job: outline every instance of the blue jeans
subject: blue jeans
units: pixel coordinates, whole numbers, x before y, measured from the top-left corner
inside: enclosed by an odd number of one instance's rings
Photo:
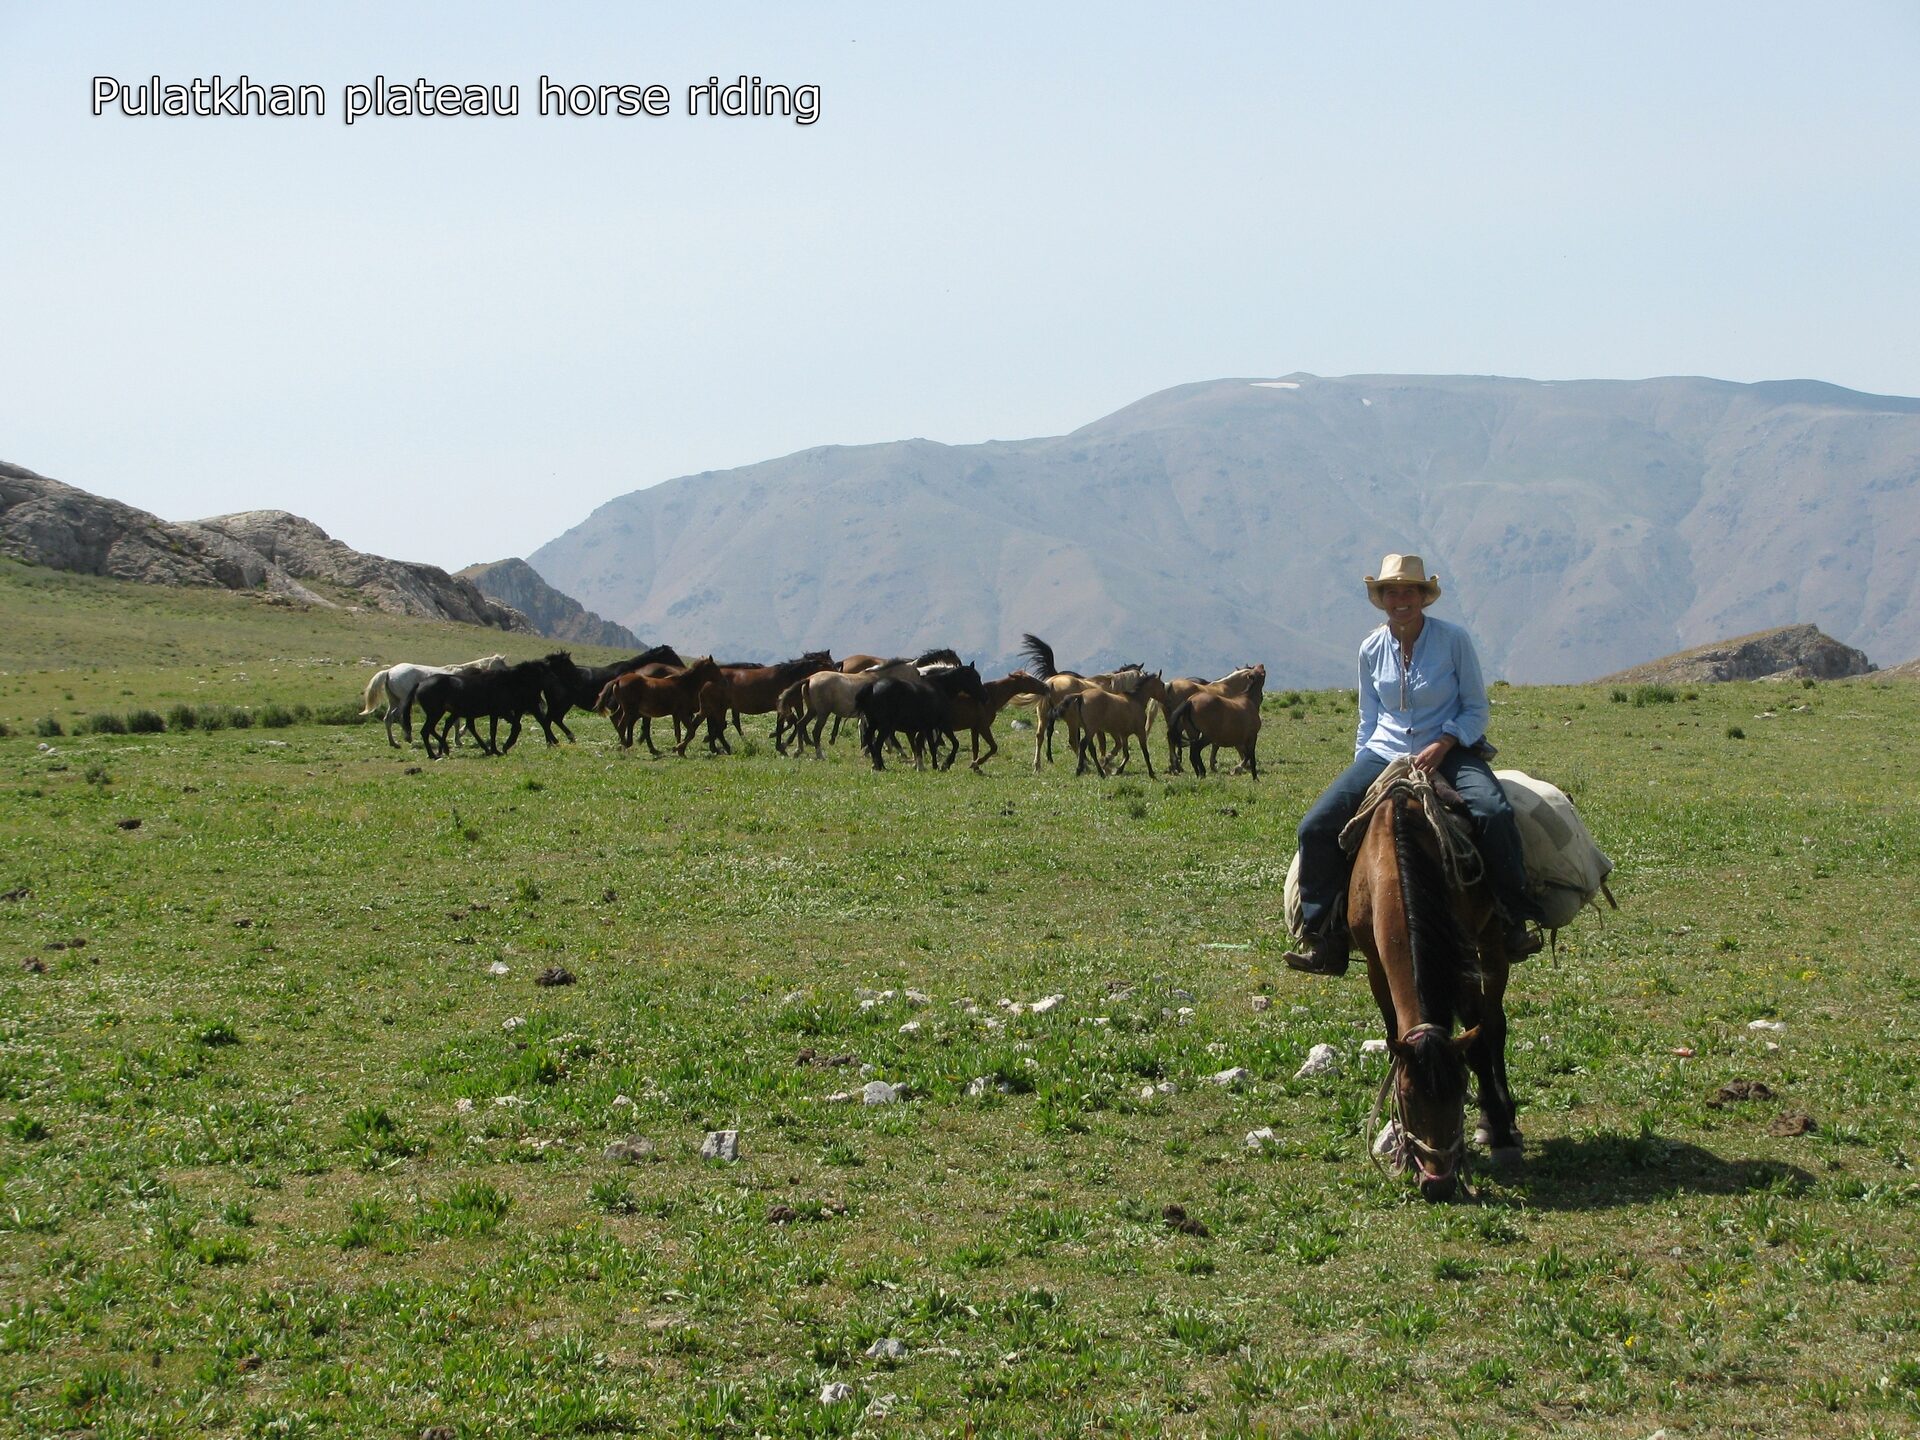
[[[1309,809],[1297,828],[1300,854],[1299,884],[1304,929],[1309,936],[1323,933],[1348,883],[1351,859],[1338,845],[1339,834],[1358,809],[1366,793],[1388,762],[1370,752],[1362,752]],[[1456,746],[1439,765],[1437,773],[1460,793],[1469,809],[1486,872],[1497,905],[1511,921],[1542,920],[1542,913],[1527,893],[1522,846],[1511,807],[1486,761],[1470,750]]]

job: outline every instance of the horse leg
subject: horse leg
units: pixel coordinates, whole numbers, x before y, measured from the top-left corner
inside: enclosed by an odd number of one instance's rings
[[[1189,759],[1194,776],[1204,778],[1207,772],[1203,759],[1204,740],[1196,727],[1189,735],[1188,742],[1190,748]]]
[[[1142,751],[1142,757],[1150,780],[1158,779],[1153,769],[1148,743],[1148,737],[1144,724],[1138,736]]]
[[[1503,1001],[1509,965],[1504,955],[1494,959],[1483,953],[1481,959],[1483,982],[1477,1020],[1478,1034],[1466,1057],[1478,1080],[1481,1122],[1475,1133],[1475,1142],[1486,1145],[1495,1164],[1514,1164],[1522,1158],[1522,1138],[1516,1123],[1516,1109],[1507,1076],[1506,1055],[1507,1022]]]
[[[976,772],[980,771],[986,762],[996,754],[999,748],[990,724],[984,731],[975,728],[971,745],[973,757],[970,768]],[[980,755],[980,740],[984,737],[988,749],[984,755]]]

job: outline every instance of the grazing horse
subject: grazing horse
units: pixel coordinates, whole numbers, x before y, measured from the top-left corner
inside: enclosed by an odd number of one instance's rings
[[[944,738],[957,755],[958,743],[954,720],[954,698],[965,695],[978,702],[984,699],[982,684],[975,665],[936,667],[917,679],[882,678],[858,693],[855,704],[862,720],[862,743],[876,770],[884,769],[884,748],[895,734],[907,735],[918,769],[922,768],[923,750],[930,747],[936,769],[940,768],[939,745]]]
[[[1253,683],[1256,669],[1262,684],[1265,677],[1265,666],[1242,666],[1215,681],[1206,681],[1198,677],[1179,677],[1167,682],[1168,697],[1166,709],[1169,713],[1197,693],[1206,692],[1223,695],[1243,694]],[[1180,773],[1182,769],[1180,745],[1169,731],[1168,770],[1172,773]],[[1217,756],[1217,745],[1210,760]]]
[[[1138,738],[1149,778],[1155,778],[1148,745],[1149,700],[1165,705],[1166,690],[1158,672],[1140,675],[1138,683],[1127,693],[1096,684],[1085,687],[1068,698],[1073,715],[1069,722],[1069,736],[1073,738],[1077,720],[1080,733],[1074,743],[1080,759],[1075,774],[1084,773],[1090,757],[1099,776],[1108,775],[1098,743],[1108,739],[1117,740],[1119,760],[1112,773],[1121,774],[1129,761],[1131,741]]]
[[[1256,745],[1262,722],[1261,711],[1266,673],[1264,666],[1251,667],[1251,678],[1246,688],[1236,694],[1221,693],[1209,688],[1197,691],[1171,710],[1168,717],[1169,746],[1177,757],[1180,742],[1190,745],[1192,769],[1197,777],[1207,774],[1201,753],[1206,744],[1214,746],[1216,769],[1218,749],[1229,745],[1241,755],[1242,767],[1258,780]]]
[[[423,710],[422,739],[428,758],[443,758],[449,753],[450,735],[463,721],[487,754],[506,754],[519,738],[522,714],[532,713],[545,727],[547,692],[556,682],[556,672],[548,659],[524,661],[499,671],[456,672],[428,677],[418,688],[415,697]],[[490,720],[490,737],[482,742],[470,722],[483,716]],[[503,717],[509,721],[509,733],[504,746],[497,745],[497,723]]]
[[[1448,826],[1439,788],[1423,773],[1398,762],[1382,775],[1341,840],[1360,836],[1347,895],[1347,925],[1367,961],[1370,986],[1386,1027],[1391,1063],[1383,1095],[1390,1099],[1396,1159],[1417,1177],[1422,1196],[1432,1202],[1452,1198],[1465,1152],[1464,1113],[1469,1065],[1478,1079],[1481,1125],[1475,1139],[1488,1145],[1497,1164],[1518,1161],[1522,1149],[1505,1063],[1507,1025],[1503,1004],[1510,963],[1467,826]],[[1453,1034],[1456,1020],[1467,1028]]]
[[[674,750],[682,757],[697,730],[700,691],[720,673],[711,655],[696,659],[682,669],[664,676],[646,674],[651,665],[609,681],[595,700],[593,708],[611,719],[623,749],[632,747],[635,723],[665,716],[674,718],[677,732],[684,726],[684,732]],[[643,732],[643,738],[653,756],[660,753],[652,743],[649,730]]]
[[[376,708],[376,698],[385,696],[387,707],[384,719],[388,743],[394,748],[403,748],[392,737],[392,725],[396,718],[401,720],[406,741],[412,743],[411,709],[420,685],[433,675],[505,670],[509,662],[503,654],[495,654],[454,666],[428,666],[404,662],[380,670],[370,679],[364,694],[362,715],[372,714]]]
[[[1047,693],[1046,683],[1022,669],[1016,669],[1005,676],[982,685],[982,700],[976,701],[967,696],[955,697],[953,704],[956,729],[970,730],[970,768],[977,773],[998,749],[992,730],[994,720],[1009,701],[1020,695],[1043,695]],[[983,756],[979,749],[983,737],[988,748]]]

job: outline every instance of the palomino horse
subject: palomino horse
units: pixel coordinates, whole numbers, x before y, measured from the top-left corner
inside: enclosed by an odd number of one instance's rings
[[[1192,769],[1198,777],[1207,773],[1201,752],[1207,744],[1213,746],[1216,771],[1219,748],[1229,746],[1241,755],[1241,766],[1258,780],[1256,747],[1261,725],[1261,711],[1266,673],[1264,666],[1255,666],[1228,679],[1247,674],[1246,684],[1235,693],[1223,693],[1207,687],[1196,691],[1168,713],[1169,745],[1177,759],[1179,743],[1190,744]]]
[[[804,745],[811,744],[816,758],[823,759],[822,735],[830,718],[834,723],[833,739],[837,739],[840,721],[857,718],[856,699],[860,692],[881,678],[911,679],[920,676],[914,662],[903,658],[879,662],[857,673],[827,670],[815,672],[790,688],[786,695],[797,694],[793,727],[796,758],[801,758]],[[810,737],[807,732],[809,722],[813,727]]]
[[[646,674],[651,665],[609,681],[596,699],[593,709],[610,717],[623,748],[632,746],[634,726],[640,721],[669,716],[685,731],[674,749],[682,757],[697,730],[700,690],[719,675],[719,668],[710,655],[696,659],[681,670],[662,677]],[[652,755],[659,755],[648,731],[642,735]]]
[[[1517,1162],[1522,1150],[1505,1064],[1507,1025],[1503,1004],[1510,966],[1468,827],[1450,824],[1439,793],[1427,775],[1397,760],[1373,787],[1341,842],[1360,836],[1347,892],[1347,921],[1355,943],[1367,959],[1370,986],[1386,1027],[1391,1063],[1383,1093],[1390,1101],[1396,1159],[1417,1177],[1423,1197],[1433,1202],[1452,1198],[1465,1152],[1464,1119],[1468,1066],[1478,1079],[1481,1123],[1475,1139],[1489,1146],[1496,1163]]]
[[[970,730],[971,770],[978,772],[999,749],[992,733],[993,721],[1009,701],[1020,695],[1039,696],[1047,693],[1047,684],[1019,668],[1005,676],[982,684],[983,700],[977,701],[964,695],[954,697],[953,705],[956,728]],[[983,737],[988,748],[983,756],[979,749]]]
[[[1052,648],[1038,636],[1028,633],[1022,636],[1022,654],[1027,657],[1035,675],[1047,683],[1047,694],[1037,698],[1036,741],[1034,768],[1037,774],[1043,752],[1050,761],[1055,721],[1063,715],[1067,718],[1070,748],[1079,751],[1079,730],[1078,707],[1065,707],[1064,702],[1071,696],[1096,684],[1123,693],[1130,693],[1139,683],[1145,670],[1138,662],[1090,676],[1057,669]]]
[[[1206,692],[1222,695],[1243,694],[1252,684],[1257,670],[1260,682],[1264,684],[1265,666],[1249,666],[1238,667],[1216,681],[1206,681],[1196,677],[1179,677],[1166,682],[1168,694],[1167,709],[1169,714],[1197,693]],[[1178,774],[1183,769],[1179,743],[1169,730],[1168,771]],[[1217,745],[1212,758],[1217,758]]]
[[[429,666],[402,662],[378,671],[370,680],[365,691],[361,716],[373,713],[376,707],[376,697],[384,696],[388,704],[384,718],[388,743],[394,748],[402,748],[392,737],[392,725],[396,718],[401,720],[406,741],[412,743],[411,709],[420,684],[429,677],[436,675],[506,670],[508,662],[503,654],[494,654],[453,666]]]

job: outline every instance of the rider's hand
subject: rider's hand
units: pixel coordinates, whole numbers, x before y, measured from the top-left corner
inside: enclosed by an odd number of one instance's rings
[[[1415,768],[1425,773],[1431,774],[1436,770],[1450,752],[1454,743],[1451,737],[1444,736],[1439,740],[1433,742],[1416,755],[1412,762]]]

